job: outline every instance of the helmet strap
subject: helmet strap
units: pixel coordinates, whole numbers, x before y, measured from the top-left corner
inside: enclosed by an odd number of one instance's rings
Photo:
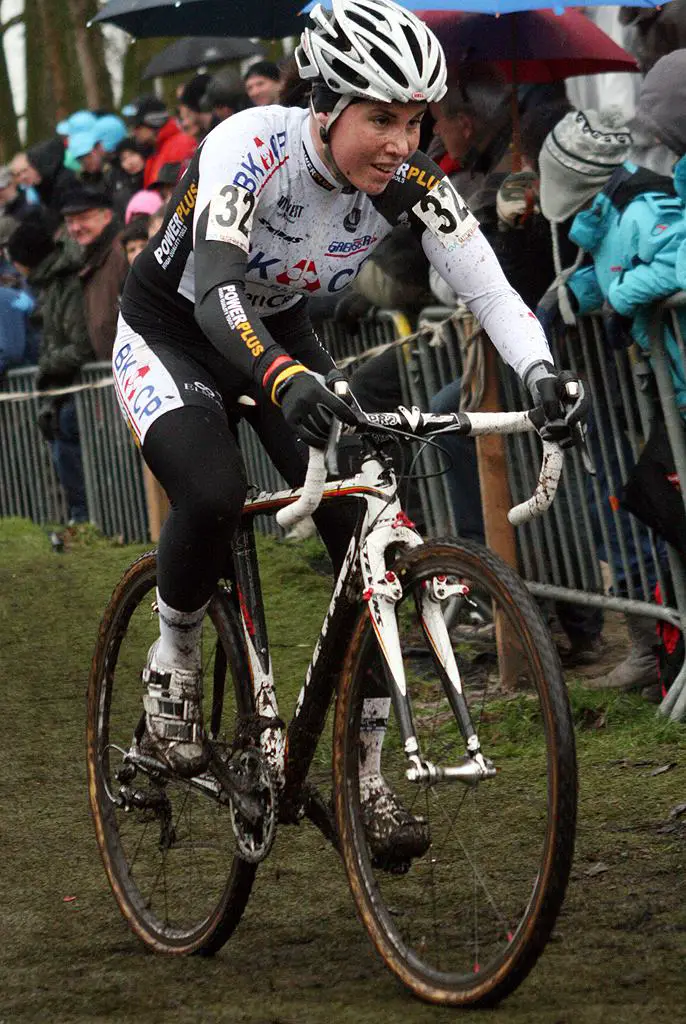
[[[352,188],[351,184],[338,166],[332,153],[330,143],[330,135],[332,124],[343,111],[355,98],[351,96],[340,96],[331,111],[317,111],[313,96],[310,101],[310,108],[311,116],[317,121],[320,139],[323,145],[323,154],[325,162],[338,183],[344,187]],[[318,112],[329,114],[327,125],[321,124],[316,117]]]

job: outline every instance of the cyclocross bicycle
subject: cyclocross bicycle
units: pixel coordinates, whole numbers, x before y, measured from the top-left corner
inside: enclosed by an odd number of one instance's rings
[[[204,711],[211,761],[203,775],[183,780],[140,750],[143,731],[141,668],[157,631],[155,552],[138,557],[117,584],[100,626],[88,689],[88,769],[90,800],[100,851],[117,902],[134,933],[152,950],[171,954],[214,953],[229,939],[246,906],[258,864],[269,854],[278,823],[296,823],[306,816],[334,843],[340,853],[360,919],[385,963],[417,997],[452,1006],[495,1003],[514,989],[531,970],[550,935],[563,899],[573,857],[577,786],[573,726],[556,648],[532,598],[516,573],[484,547],[452,539],[424,542],[401,507],[389,446],[452,431],[476,434],[533,430],[529,412],[433,415],[400,407],[396,412],[365,415],[362,469],[351,479],[327,483],[323,454],[312,452],[305,488],[250,497],[232,544],[232,564],[210,603],[203,631]],[[276,514],[280,521],[307,515],[321,498],[327,502],[356,498],[360,513],[289,727],[279,719],[259,577],[253,523],[256,514]],[[380,760],[383,776],[409,811],[425,820],[430,842],[424,855],[378,861],[370,851],[360,810],[360,710],[370,680],[391,695],[391,713]],[[537,493],[509,514],[516,524],[544,510],[552,500],[563,460],[559,448],[546,443]],[[332,800],[308,782],[308,772],[334,696]],[[451,605],[450,630],[442,614]]]

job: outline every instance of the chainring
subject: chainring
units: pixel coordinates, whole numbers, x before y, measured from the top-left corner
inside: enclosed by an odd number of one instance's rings
[[[230,801],[229,810],[231,823],[236,841],[238,855],[248,863],[258,863],[265,859],[273,846],[278,818],[278,794],[272,773],[265,758],[257,748],[249,748],[238,753],[232,758],[231,765],[236,775],[246,785],[246,791],[260,806],[262,812],[256,822],[250,822],[235,805],[234,800]]]

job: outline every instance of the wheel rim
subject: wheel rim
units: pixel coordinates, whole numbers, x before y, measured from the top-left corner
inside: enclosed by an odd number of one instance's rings
[[[117,902],[135,931],[154,948],[187,952],[202,945],[224,914],[227,896],[238,873],[245,869],[254,872],[235,857],[235,846],[228,810],[192,783],[178,779],[155,781],[140,771],[128,785],[149,805],[142,809],[125,810],[112,799],[121,793],[122,781],[117,776],[124,766],[123,750],[128,752],[136,725],[141,719],[143,686],[139,678],[150,645],[158,634],[157,616],[153,609],[155,572],[147,573],[117,608],[98,679],[89,765],[98,839]],[[211,611],[203,626],[204,711],[207,724],[223,719],[217,740],[229,747],[237,714],[236,699],[230,669],[225,676],[226,657],[217,658],[216,614]]]
[[[393,713],[382,750],[381,773],[407,809],[427,819],[432,839],[430,850],[412,863],[406,875],[392,875],[373,866],[360,820],[357,743],[362,671],[371,679],[381,670],[369,628],[360,641],[355,684],[348,706],[344,823],[353,844],[347,867],[369,932],[388,963],[418,994],[437,1001],[474,1001],[501,986],[510,985],[518,970],[525,973],[545,942],[564,890],[573,844],[574,805],[567,809],[572,817],[561,838],[558,821],[560,782],[557,739],[550,708],[536,691],[536,680],[543,672],[541,656],[557,661],[546,634],[533,638],[514,603],[506,601],[474,561],[470,576],[457,564],[448,581],[467,581],[479,598],[476,604],[453,602],[451,636],[473,720],[485,754],[494,759],[499,775],[469,788],[453,782],[422,789],[405,779],[406,760]],[[398,617],[417,734],[423,756],[441,765],[458,763],[464,751],[463,741],[427,651],[427,642],[418,628],[413,601],[423,581],[438,571],[428,561],[425,570],[411,575]],[[502,689],[495,627],[482,619],[484,607],[493,606],[493,597],[516,638],[528,679],[513,696]]]

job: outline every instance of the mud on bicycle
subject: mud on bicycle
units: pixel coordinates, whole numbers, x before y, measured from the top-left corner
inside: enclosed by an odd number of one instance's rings
[[[182,778],[141,749],[146,720],[141,708],[140,668],[157,630],[155,552],[138,557],[121,578],[104,613],[91,669],[88,694],[88,774],[91,807],[101,854],[116,901],[134,933],[152,950],[168,954],[214,953],[227,941],[242,918],[258,867],[272,848],[278,824],[314,823],[339,851],[359,916],[383,961],[414,994],[433,1003],[459,1006],[493,1004],[512,991],[529,973],[550,936],[564,896],[573,856],[576,810],[576,769],[573,728],[557,652],[537,607],[518,575],[486,548],[453,539],[424,541],[402,509],[388,444],[438,437],[441,432],[510,433],[534,429],[531,413],[433,414],[400,408],[393,413],[366,414],[360,432],[365,457],[355,478],[327,482],[324,454],[313,451],[304,488],[249,497],[232,544],[232,563],[209,605],[203,629],[204,718],[209,755],[208,768],[194,778]],[[254,516],[273,513],[284,526],[309,513],[319,503],[355,498],[360,514],[289,726],[279,716],[259,575],[254,529]],[[382,777],[425,831],[426,843],[388,858],[375,856],[360,795],[366,783],[361,737],[370,726],[369,693],[384,694],[387,724],[381,750]],[[562,452],[546,441],[537,493],[509,514],[515,525],[545,510],[552,500],[561,470]],[[314,786],[307,776],[333,700],[333,794]]]

